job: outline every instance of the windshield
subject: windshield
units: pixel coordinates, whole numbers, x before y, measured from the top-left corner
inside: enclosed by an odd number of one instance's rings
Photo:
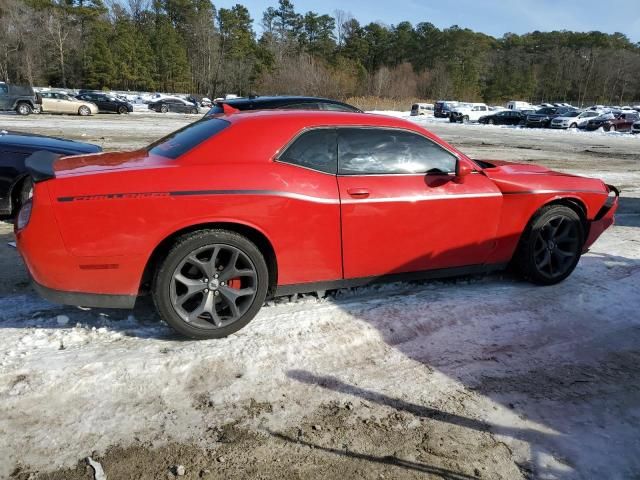
[[[204,141],[212,137],[230,125],[228,121],[212,118],[205,118],[186,126],[153,143],[147,147],[147,151],[151,154],[157,155],[172,159],[176,159],[200,144]]]

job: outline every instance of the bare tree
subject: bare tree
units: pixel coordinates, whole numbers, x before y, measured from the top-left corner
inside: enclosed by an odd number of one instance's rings
[[[61,82],[63,87],[66,87],[65,58],[66,46],[66,41],[70,33],[70,29],[67,28],[65,17],[61,12],[55,9],[52,9],[46,18],[45,27],[49,35],[58,58],[61,75]]]

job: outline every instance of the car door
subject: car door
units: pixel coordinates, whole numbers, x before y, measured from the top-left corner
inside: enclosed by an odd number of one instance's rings
[[[340,128],[338,132],[338,185],[340,196],[344,277],[349,278],[370,277],[399,273],[482,264],[493,249],[503,195],[492,181],[482,174],[474,173],[461,177],[455,175],[459,155],[420,134],[404,130],[383,128]]]
[[[341,241],[340,206],[336,177],[337,165],[337,149],[336,130],[332,128],[317,128],[301,132],[277,158],[274,164],[275,169],[270,173],[271,181],[275,181],[273,188],[284,188],[291,199],[286,209],[273,211],[274,218],[280,218],[289,226],[283,238],[283,248],[287,253],[279,257],[279,268],[283,273],[280,279],[287,283],[300,283],[338,280],[343,278]]]
[[[64,94],[56,94],[56,96],[59,101],[59,108],[62,113],[77,113],[77,109],[76,104],[70,97]]]

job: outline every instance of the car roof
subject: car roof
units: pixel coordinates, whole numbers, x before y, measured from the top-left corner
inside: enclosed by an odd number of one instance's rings
[[[244,97],[220,100],[215,103],[224,104],[241,109],[242,107],[249,108],[256,108],[253,106],[264,106],[269,105],[274,106],[301,103],[312,103],[319,102],[343,105],[348,105],[346,103],[331,99],[321,97],[303,96],[291,96],[266,96]]]
[[[391,116],[369,113],[331,111],[301,110],[267,110],[245,111],[222,115],[218,118],[228,121],[233,124],[240,123],[266,123],[270,121],[301,123],[307,123],[311,126],[318,126],[322,125],[333,126],[351,125],[356,126],[383,126],[408,128],[412,130],[418,129],[418,125],[407,120]]]

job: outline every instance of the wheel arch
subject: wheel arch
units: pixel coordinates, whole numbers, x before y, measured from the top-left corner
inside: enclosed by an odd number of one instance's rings
[[[277,260],[275,250],[272,243],[264,232],[252,226],[241,223],[225,221],[214,221],[194,224],[181,228],[168,235],[158,243],[149,257],[145,266],[139,287],[140,291],[147,291],[153,277],[155,269],[161,260],[166,256],[172,245],[183,235],[202,230],[215,229],[221,229],[231,231],[244,236],[254,243],[264,256],[269,273],[269,283],[268,296],[273,293],[277,284],[278,275]]]
[[[584,202],[580,199],[576,197],[557,197],[549,200],[541,205],[532,213],[520,235],[516,249],[513,253],[512,260],[513,261],[519,250],[524,236],[525,234],[536,217],[541,210],[549,206],[558,205],[567,207],[573,210],[579,217],[583,227],[584,235],[584,239],[588,238],[590,222],[588,221],[587,212],[587,208]]]
[[[586,204],[580,199],[576,197],[561,197],[559,198],[555,198],[541,206],[534,214],[531,218],[530,223],[540,209],[550,205],[562,205],[574,210],[579,217],[581,221],[583,228],[585,239],[587,238],[590,224],[588,220],[588,212]]]

